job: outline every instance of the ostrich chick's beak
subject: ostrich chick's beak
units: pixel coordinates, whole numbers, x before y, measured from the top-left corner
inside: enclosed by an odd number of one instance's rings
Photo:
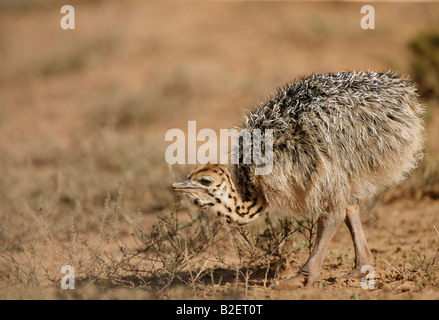
[[[174,183],[172,185],[173,191],[178,192],[188,193],[192,193],[198,191],[204,191],[203,189],[193,184],[193,182],[189,179],[183,180],[185,181]]]

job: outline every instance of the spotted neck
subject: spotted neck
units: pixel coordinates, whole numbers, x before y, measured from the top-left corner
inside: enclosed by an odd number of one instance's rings
[[[225,218],[228,223],[235,223],[239,225],[244,225],[258,218],[261,213],[263,213],[267,205],[264,196],[256,190],[248,190],[247,188],[244,195],[238,192],[229,174],[226,174],[225,178],[225,182],[216,194],[210,194],[214,200],[205,205],[210,206],[212,211],[220,217]]]

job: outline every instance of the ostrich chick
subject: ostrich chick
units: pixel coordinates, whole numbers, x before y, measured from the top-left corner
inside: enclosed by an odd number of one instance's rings
[[[273,136],[272,172],[265,175],[255,175],[256,164],[239,163],[231,166],[231,171],[219,164],[210,164],[196,167],[186,180],[172,184],[174,191],[187,193],[197,206],[210,209],[214,214],[230,223],[245,224],[257,218],[268,205],[296,214],[317,216],[317,234],[312,254],[295,276],[288,280],[274,284],[274,288],[286,289],[304,286],[310,287],[318,280],[327,246],[339,226],[344,220],[351,234],[355,251],[355,269],[348,276],[361,276],[361,268],[366,265],[373,265],[373,256],[368,246],[360,221],[359,202],[387,187],[401,182],[410,170],[414,168],[422,157],[423,137],[423,106],[419,103],[415,86],[402,79],[394,73],[359,72],[355,71],[312,75],[278,89],[274,94],[248,114],[241,128],[250,130],[259,129],[263,132],[271,128]]]

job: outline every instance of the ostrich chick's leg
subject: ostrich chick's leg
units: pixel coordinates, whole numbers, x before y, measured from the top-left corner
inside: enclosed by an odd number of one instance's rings
[[[312,287],[314,283],[318,280],[326,251],[329,243],[333,236],[345,217],[344,215],[337,216],[329,216],[331,217],[326,216],[321,216],[317,222],[317,231],[316,242],[311,255],[305,264],[294,277],[285,281],[271,285],[275,289],[291,289],[300,287],[304,285],[307,287]]]
[[[373,256],[368,246],[364,232],[361,224],[360,217],[359,205],[355,204],[348,207],[346,211],[346,215],[345,222],[351,234],[354,245],[355,253],[355,266],[354,270],[350,273],[345,276],[355,278],[362,277],[361,271],[362,267],[368,265],[372,266],[374,262]]]

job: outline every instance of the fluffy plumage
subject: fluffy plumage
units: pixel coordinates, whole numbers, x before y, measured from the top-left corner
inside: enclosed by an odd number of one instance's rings
[[[254,175],[254,165],[239,164],[235,166],[236,184],[244,198],[257,194],[262,194],[270,205],[304,214],[336,214],[344,211],[347,206],[372,195],[383,188],[400,182],[422,157],[423,135],[423,108],[419,102],[415,86],[393,73],[359,72],[342,72],[309,76],[283,87],[248,114],[242,126],[245,129],[274,129],[273,157],[274,163],[273,172],[268,175]]]

